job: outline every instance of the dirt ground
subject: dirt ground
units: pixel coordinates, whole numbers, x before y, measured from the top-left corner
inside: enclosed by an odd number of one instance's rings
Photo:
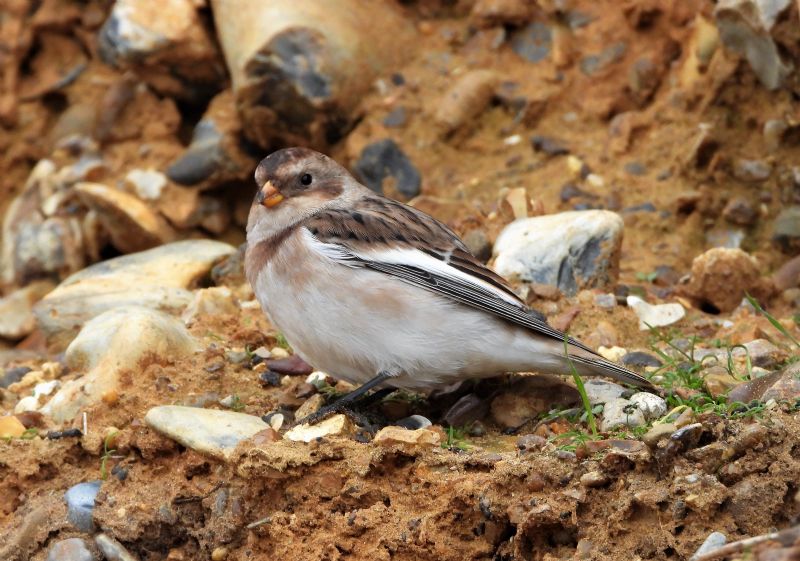
[[[796,409],[779,407],[755,418],[733,419],[710,412],[695,416],[703,427],[691,445],[649,447],[629,434],[566,449],[554,436],[577,428],[563,419],[508,434],[487,415],[484,433],[449,447],[380,446],[355,436],[305,444],[282,440],[264,447],[245,441],[229,463],[207,458],[147,429],[142,419],[150,407],[167,404],[218,405],[221,397],[238,395],[243,412],[256,415],[297,409],[313,391],[298,374],[274,386],[259,380],[261,370],[248,361],[234,365],[225,351],[278,346],[278,334],[258,310],[243,309],[239,315],[202,316],[190,329],[205,345],[204,353],[172,363],[145,361],[125,375],[117,400],[88,409],[88,433],[77,437],[16,439],[0,443],[0,558],[43,561],[52,542],[81,534],[66,523],[63,493],[72,485],[107,475],[97,499],[94,521],[144,561],[168,560],[515,559],[688,559],[712,531],[721,531],[732,541],[796,525],[800,511],[800,420]],[[361,102],[362,117],[349,136],[329,149],[332,156],[351,166],[367,143],[387,137],[395,139],[422,174],[422,191],[411,203],[447,222],[461,235],[480,229],[491,241],[514,216],[506,199],[511,189],[524,188],[534,215],[588,207],[618,210],[626,221],[618,285],[660,300],[681,299],[689,314],[677,327],[681,335],[743,343],[772,328],[742,311],[719,313],[684,295],[679,278],[689,273],[693,259],[712,246],[710,234],[735,229],[722,213],[730,199],[745,198],[757,216],[743,227],[742,248],[755,257],[765,280],[791,257],[771,243],[773,219],[783,208],[800,200],[800,190],[786,175],[800,156],[795,82],[771,92],[761,86],[746,62],[718,50],[705,65],[697,61],[698,21],[712,21],[713,3],[671,0],[631,2],[574,0],[570,8],[593,23],[554,37],[551,57],[533,65],[508,46],[514,25],[477,25],[468,2],[403,2],[421,34],[418,53],[402,70],[402,86],[385,77]],[[122,74],[93,58],[90,35],[98,24],[86,13],[51,25],[24,67],[29,74],[68,58],[71,48],[89,52],[87,69],[65,90],[19,102],[17,122],[0,128],[0,211],[20,192],[33,163],[52,154],[51,132],[60,115],[77,104],[109,108],[108,84],[126,86]],[[119,182],[131,166],[163,168],[183,150],[199,109],[135,86],[132,100],[118,113],[103,147],[107,183]],[[541,296],[531,289],[527,300],[552,320],[579,311],[568,325],[571,335],[594,344],[646,351],[654,341],[629,307],[599,308],[590,294]],[[489,103],[446,137],[429,118],[454,82],[472,69],[491,69],[499,85]],[[245,240],[236,208],[253,193],[250,181],[234,181],[207,192],[228,206],[233,219],[224,232],[186,231],[185,236],[207,235],[236,244]],[[2,349],[34,351],[36,358],[19,358],[12,364],[35,367],[64,358],[36,332],[22,341],[2,343]],[[440,409],[412,400],[397,407],[379,406],[374,411],[392,419],[414,412],[429,416],[446,441]],[[791,324],[796,302],[768,289],[762,301],[773,315]],[[766,161],[774,171],[757,183],[735,177],[740,159]],[[580,62],[616,44],[626,45],[614,60],[588,76]],[[779,146],[770,145],[761,131],[769,119],[785,119],[791,126]],[[549,154],[532,148],[531,135],[554,139],[570,153]],[[402,127],[386,127],[385,117],[402,106],[407,118]],[[785,33],[799,41],[797,8],[793,5]],[[567,27],[546,1],[538,17]],[[13,411],[18,396],[3,390],[0,411]],[[45,419],[32,420],[41,434],[62,428]],[[104,436],[118,430],[111,453],[104,456]],[[524,439],[529,433],[545,437],[529,450]],[[587,486],[585,474],[603,473],[602,481]],[[576,186],[579,194],[565,201],[566,184]],[[89,3],[92,11],[104,12],[106,5]],[[586,166],[575,170],[573,156]],[[80,417],[68,426],[83,428]]]

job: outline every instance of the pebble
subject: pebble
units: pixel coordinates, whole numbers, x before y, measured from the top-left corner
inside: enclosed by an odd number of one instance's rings
[[[641,351],[632,351],[627,353],[623,356],[621,361],[623,365],[637,367],[661,367],[663,364],[661,360],[655,356],[649,353]]]
[[[308,375],[314,372],[313,368],[305,362],[302,358],[297,355],[288,356],[288,352],[286,358],[270,358],[265,361],[269,369],[279,374],[292,375]],[[270,352],[273,357],[276,353],[274,348]]]
[[[742,226],[750,226],[754,224],[758,217],[758,213],[749,200],[743,197],[733,197],[726,205],[723,210],[723,217],[730,223]]]
[[[596,294],[594,297],[594,302],[596,306],[605,309],[610,309],[615,307],[617,305],[615,294],[604,293],[602,294]]]
[[[217,547],[212,551],[211,556],[211,561],[224,561],[227,557],[229,552],[226,547]]]
[[[398,128],[404,126],[406,122],[407,118],[407,112],[405,108],[401,106],[395,108],[387,114],[383,121],[383,125],[388,128]]]
[[[549,56],[553,42],[552,31],[546,24],[539,22],[533,22],[512,34],[510,42],[512,50],[518,55],[529,62],[534,63],[538,62]]]
[[[352,434],[353,428],[351,421],[344,414],[337,414],[326,419],[314,425],[305,424],[296,426],[285,433],[284,437],[289,440],[297,442],[304,442],[308,443],[329,436],[340,436]]]
[[[706,555],[723,546],[727,543],[727,539],[725,535],[716,531],[710,534],[694,554],[688,561],[694,561]]]
[[[181,317],[186,325],[192,325],[200,316],[209,316],[232,315],[239,313],[240,309],[232,292],[228,287],[210,287],[195,291],[193,299],[184,311]]]
[[[174,361],[200,350],[198,344],[178,319],[159,311],[136,306],[127,306],[112,309],[97,316],[85,324],[78,335],[70,344],[65,353],[65,361],[70,368],[76,371],[86,372],[83,376],[66,382],[42,409],[43,413],[50,416],[57,422],[65,422],[74,418],[80,411],[114,393],[119,393],[119,376],[124,371],[136,368],[142,358],[147,356],[168,361]]]
[[[653,449],[659,442],[671,436],[677,429],[676,425],[672,423],[662,423],[660,424],[654,424],[648,432],[642,437],[642,441],[647,445]]]
[[[543,375],[526,376],[513,382],[501,393],[492,399],[490,410],[492,418],[496,423],[505,428],[516,428],[533,419],[557,405],[571,405],[580,402],[580,396],[575,388],[567,384],[557,376]]]
[[[495,258],[494,267],[497,273],[507,278],[517,278],[524,281],[557,286],[565,295],[574,296],[580,289],[607,286],[616,282],[623,229],[623,219],[616,213],[600,210],[574,211],[517,220],[505,227],[498,237],[493,249]]]
[[[434,447],[439,445],[441,441],[440,433],[423,428],[412,430],[395,426],[387,426],[380,430],[373,439],[373,443],[385,446],[394,446],[398,445],[402,446],[427,447]]]
[[[531,143],[535,151],[542,152],[547,155],[552,156],[567,155],[570,151],[568,147],[560,140],[555,138],[539,135],[534,135],[531,139]],[[562,190],[562,201],[563,199],[563,188]]]
[[[32,371],[32,369],[28,367],[13,367],[5,370],[0,379],[0,388],[6,388],[20,381],[28,373]]]
[[[303,419],[316,412],[323,407],[325,403],[325,399],[323,395],[319,393],[313,395],[304,402],[295,412],[295,418],[299,420]]]
[[[389,179],[393,180],[395,189],[404,197],[410,199],[420,194],[421,186],[421,175],[410,159],[395,141],[391,139],[385,139],[371,143],[364,148],[358,160],[353,167],[354,173],[367,187],[378,193],[383,194],[385,180]]]
[[[424,429],[432,426],[432,422],[426,417],[419,415],[411,415],[395,422],[395,425],[410,430]]]
[[[667,411],[667,404],[665,400],[659,396],[648,392],[639,392],[632,395],[629,399],[633,404],[637,405],[644,415],[647,421],[653,421],[665,415]]]
[[[189,288],[206,275],[218,260],[236,252],[236,248],[228,244],[210,240],[187,240],[168,244],[142,252],[110,259],[91,266],[69,277],[33,307],[38,325],[50,341],[63,348],[77,334],[78,328],[99,314],[119,306],[133,305],[178,311],[183,309],[195,298]]]
[[[771,165],[761,160],[736,159],[733,165],[733,174],[735,178],[745,182],[762,182],[769,178],[772,171]]]
[[[93,561],[94,557],[84,540],[80,538],[70,538],[58,541],[51,546],[45,561]]]
[[[585,56],[580,60],[579,65],[582,72],[588,76],[592,76],[598,73],[610,65],[622,59],[627,51],[627,45],[623,42],[617,42],[602,50],[599,54]]]
[[[607,347],[601,345],[598,349],[598,353],[604,358],[613,362],[617,362],[628,352],[624,348],[616,346]]]
[[[8,415],[0,417],[0,438],[18,438],[23,435],[26,429],[22,422],[15,416],[11,415]]]
[[[165,186],[167,185],[168,179],[164,174],[159,171],[151,169],[144,170],[140,169],[135,169],[130,171],[126,174],[125,179],[133,188],[136,194],[140,199],[153,201],[159,199]]]
[[[480,397],[473,393],[470,393],[458,399],[447,411],[442,418],[443,422],[449,426],[458,427],[466,426],[475,421],[482,419],[487,414],[490,405],[488,400]]]
[[[645,425],[646,421],[643,412],[639,409],[637,405],[626,399],[622,398],[617,398],[605,403],[602,420],[600,426],[600,430],[606,432],[618,427],[624,427],[633,428]]]
[[[14,291],[0,299],[0,338],[18,340],[32,333],[36,326],[36,321],[33,311],[33,305],[53,289],[55,285],[49,281],[37,281]]]
[[[189,448],[212,456],[222,460],[228,460],[239,443],[270,427],[259,417],[236,412],[169,405],[155,407],[146,412],[145,421],[149,427]]]
[[[793,255],[800,253],[800,206],[791,206],[782,210],[773,221],[773,225],[772,242],[785,253]]]
[[[498,80],[495,72],[488,70],[472,70],[462,75],[445,93],[438,105],[433,116],[434,121],[445,137],[462,129],[468,129],[487,108],[494,94]]]
[[[139,561],[138,557],[132,554],[117,540],[105,533],[101,533],[94,537],[95,543],[102,552],[107,561]]]
[[[598,378],[589,378],[584,381],[584,387],[588,398],[592,405],[604,404],[621,397],[628,391],[625,388],[618,384]]]
[[[517,438],[516,445],[521,453],[525,453],[543,449],[547,444],[547,439],[541,436],[534,434],[526,434]]]
[[[76,484],[68,489],[64,496],[68,511],[67,516],[70,523],[82,532],[90,532],[94,531],[95,527],[93,519],[93,512],[95,504],[95,499],[101,486],[102,482],[98,480],[94,481]]]
[[[686,314],[684,307],[679,303],[671,303],[656,305],[649,304],[640,297],[633,295],[629,295],[626,300],[629,307],[632,308],[639,319],[639,329],[644,331],[650,329],[650,327],[660,327],[674,324],[682,319]]]
[[[598,488],[607,485],[610,481],[609,476],[600,471],[592,471],[582,475],[580,478],[581,485],[588,488]]]
[[[758,288],[761,275],[761,268],[755,258],[740,249],[713,248],[696,257],[692,262],[691,275],[688,283],[685,288],[686,293],[701,302],[701,306],[710,305],[713,310],[724,312],[732,311],[738,307],[746,293],[751,293]]]

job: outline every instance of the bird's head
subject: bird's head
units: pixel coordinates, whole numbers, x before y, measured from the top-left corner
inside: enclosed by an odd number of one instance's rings
[[[255,177],[257,189],[248,220],[248,239],[262,239],[280,231],[320,210],[340,204],[358,185],[346,169],[327,156],[307,148],[295,147],[276,151],[262,160],[256,168]]]

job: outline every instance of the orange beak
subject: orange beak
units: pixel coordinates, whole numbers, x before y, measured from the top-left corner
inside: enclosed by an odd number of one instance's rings
[[[276,189],[270,181],[268,181],[262,186],[261,193],[261,204],[268,208],[272,208],[284,200],[284,196]]]

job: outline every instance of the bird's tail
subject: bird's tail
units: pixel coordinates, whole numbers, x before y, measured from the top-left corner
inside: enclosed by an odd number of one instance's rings
[[[593,353],[587,352],[579,348],[575,348],[570,344],[568,360],[572,364],[579,375],[586,376],[598,375],[611,377],[621,382],[639,387],[639,388],[658,393],[658,389],[648,380],[642,376],[624,367]]]

